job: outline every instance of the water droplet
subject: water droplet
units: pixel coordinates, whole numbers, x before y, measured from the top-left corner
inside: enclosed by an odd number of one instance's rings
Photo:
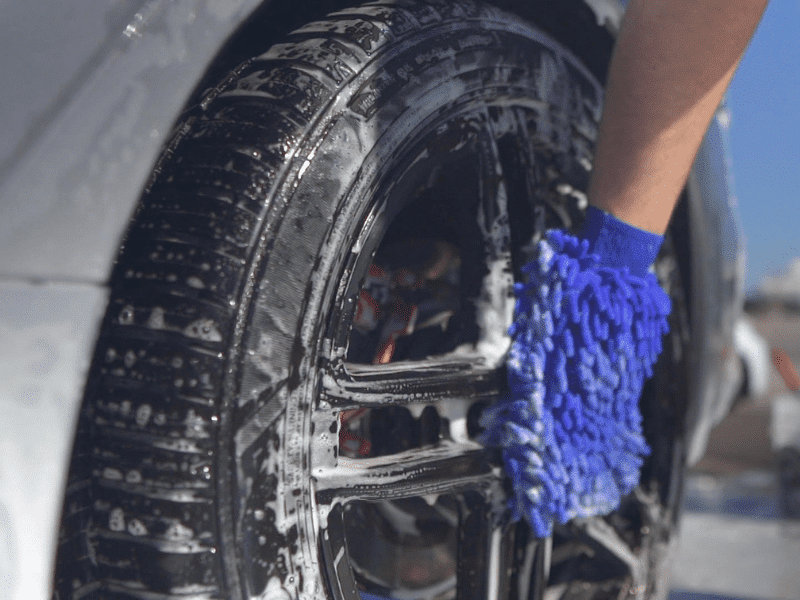
[[[136,470],[132,470],[127,473],[125,478],[126,482],[131,483],[140,483],[142,480],[142,476],[140,472]]]
[[[121,472],[117,469],[106,467],[103,471],[102,475],[104,479],[113,480],[122,480],[123,476]]]
[[[166,538],[172,541],[183,541],[191,539],[193,536],[193,530],[180,523],[173,523],[167,530],[165,534]]]
[[[120,324],[124,325],[128,325],[133,324],[135,315],[134,311],[134,307],[130,305],[127,305],[120,311],[118,319]]]
[[[136,414],[136,422],[138,426],[144,427],[149,420],[152,413],[152,407],[148,404],[143,404],[138,407]]]
[[[222,336],[218,329],[215,322],[211,319],[206,318],[202,318],[194,321],[187,326],[184,330],[184,334],[190,337],[211,342],[218,342],[222,341]]]
[[[129,350],[125,356],[124,363],[127,368],[131,368],[136,362],[137,358],[134,352]]]
[[[437,494],[429,494],[422,496],[422,497],[426,503],[430,506],[434,506],[438,501],[439,495]]]
[[[147,535],[147,529],[142,522],[138,519],[133,519],[128,525],[128,532],[132,535],[138,536],[143,535]]]
[[[206,287],[203,281],[198,277],[194,276],[190,276],[186,281],[187,285],[193,288],[198,289],[203,289]]]
[[[163,329],[165,325],[165,318],[164,320],[165,313],[164,309],[160,307],[154,307],[149,317],[147,322],[147,326],[153,329]]]
[[[124,513],[121,508],[114,508],[109,515],[109,529],[112,531],[125,531],[125,524]]]

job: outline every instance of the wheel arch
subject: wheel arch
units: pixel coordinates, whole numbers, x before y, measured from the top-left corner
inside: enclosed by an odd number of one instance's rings
[[[106,282],[130,216],[166,139],[202,76],[229,39],[262,4],[257,0],[243,0],[233,3],[210,0],[136,0],[123,8],[82,0],[65,13],[39,15],[32,4],[18,1],[5,3],[0,31],[11,42],[10,59],[2,64],[6,81],[17,81],[24,73],[25,85],[11,86],[10,99],[0,112],[0,117],[15,137],[5,140],[0,157],[0,276],[11,279],[77,282],[100,285]],[[38,68],[44,56],[46,68]]]

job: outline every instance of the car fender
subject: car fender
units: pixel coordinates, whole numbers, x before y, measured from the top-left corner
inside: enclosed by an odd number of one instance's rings
[[[123,4],[85,0],[67,3],[30,3],[15,1],[0,3],[0,20],[5,49],[2,70],[5,83],[0,118],[4,124],[19,123],[5,131],[0,153],[0,276],[46,280],[63,280],[102,283],[106,280],[128,220],[154,162],[174,122],[209,63],[229,37],[260,3],[256,0],[143,0]]]
[[[67,468],[72,449],[75,424],[99,322],[105,310],[107,299],[106,290],[97,286],[74,284],[35,284],[25,281],[0,281],[0,444],[0,597],[9,600],[47,600],[51,594],[50,584]]]

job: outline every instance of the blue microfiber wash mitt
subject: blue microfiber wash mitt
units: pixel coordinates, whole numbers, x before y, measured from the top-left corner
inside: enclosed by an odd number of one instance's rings
[[[480,423],[486,428],[481,441],[486,445],[501,447],[505,466],[514,488],[509,504],[514,522],[525,516],[537,537],[550,536],[554,522],[610,513],[638,483],[640,467],[650,450],[642,434],[642,419],[638,404],[643,385],[662,349],[661,336],[669,330],[667,318],[671,309],[671,301],[649,269],[659,250],[663,237],[627,224],[594,207],[589,207],[583,232],[577,237],[560,230],[549,230],[538,244],[537,257],[522,269],[528,281],[516,284],[515,320],[509,331],[513,342],[506,362],[511,394],[486,411]]]

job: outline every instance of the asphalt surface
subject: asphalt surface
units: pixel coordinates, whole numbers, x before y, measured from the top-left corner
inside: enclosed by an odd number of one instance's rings
[[[765,599],[800,600],[800,514],[792,514],[787,499],[792,490],[786,487],[786,471],[781,471],[771,435],[770,419],[778,404],[796,401],[800,404],[800,393],[793,398],[773,366],[770,385],[766,396],[742,398],[729,416],[712,432],[707,453],[689,474],[685,507],[676,559],[673,569],[670,600],[692,600]],[[771,345],[783,348],[795,364],[800,366],[800,315],[774,308],[750,315],[755,326]]]

